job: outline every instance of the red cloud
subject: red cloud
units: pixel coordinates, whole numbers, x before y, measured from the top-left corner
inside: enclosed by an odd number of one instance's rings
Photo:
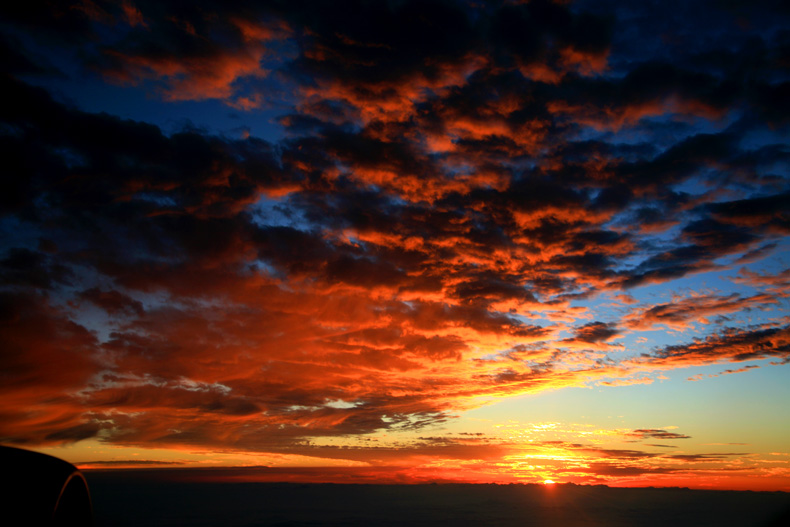
[[[263,102],[256,96],[240,94],[238,82],[264,78],[269,73],[261,64],[267,53],[267,42],[283,39],[289,32],[284,22],[261,23],[239,18],[220,21],[225,26],[220,29],[230,36],[230,43],[214,40],[211,33],[219,28],[209,28],[219,19],[207,15],[203,20],[187,21],[172,17],[165,21],[156,19],[156,30],[168,36],[158,41],[153,39],[138,46],[127,49],[105,49],[105,55],[108,62],[102,69],[102,73],[116,83],[137,84],[150,79],[161,85],[163,98],[168,101],[196,101],[208,99],[221,99],[233,106],[248,110],[258,106]],[[131,26],[146,26],[144,15],[130,4],[124,4],[124,13]],[[154,32],[149,28],[149,36]]]
[[[0,339],[3,343],[3,351],[0,355],[0,368],[4,374],[0,392],[3,402],[0,436],[3,441],[38,444],[46,442],[74,441],[95,436],[99,429],[98,425],[87,420],[80,393],[92,376],[102,368],[97,352],[98,343],[94,334],[72,321],[42,296],[8,293],[1,293],[0,298]]]

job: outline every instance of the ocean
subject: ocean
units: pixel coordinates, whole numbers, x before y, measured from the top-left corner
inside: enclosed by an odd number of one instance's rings
[[[224,526],[228,527],[265,526],[383,526],[474,526],[478,527],[541,526],[581,527],[614,526],[776,527],[790,525],[790,494],[780,492],[719,491],[672,488],[617,488],[564,484],[548,485],[444,484],[397,485],[190,481],[163,470],[134,471],[106,470],[85,472],[92,494],[96,527],[148,526]]]

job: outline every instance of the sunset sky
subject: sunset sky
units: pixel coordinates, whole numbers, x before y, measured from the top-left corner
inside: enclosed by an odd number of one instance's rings
[[[470,0],[284,1],[29,0],[8,4],[0,10],[2,178],[0,192],[0,442],[54,454],[85,468],[260,466],[256,478],[281,481],[575,483],[790,491],[790,7],[783,1]]]

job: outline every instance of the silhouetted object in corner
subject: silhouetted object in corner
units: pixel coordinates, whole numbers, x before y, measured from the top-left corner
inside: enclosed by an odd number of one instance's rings
[[[0,492],[1,515],[0,524],[7,526],[80,526],[92,526],[92,507],[87,484],[81,472],[71,464],[58,458],[43,454],[16,448],[0,446],[0,464],[4,474],[5,486]]]

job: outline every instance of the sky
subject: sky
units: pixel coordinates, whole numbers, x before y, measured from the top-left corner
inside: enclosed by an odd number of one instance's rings
[[[29,0],[0,9],[2,178],[0,184],[0,442],[57,455],[83,468],[260,467],[244,477],[286,481],[564,483],[790,491],[790,10],[784,1],[347,0],[229,1]]]

